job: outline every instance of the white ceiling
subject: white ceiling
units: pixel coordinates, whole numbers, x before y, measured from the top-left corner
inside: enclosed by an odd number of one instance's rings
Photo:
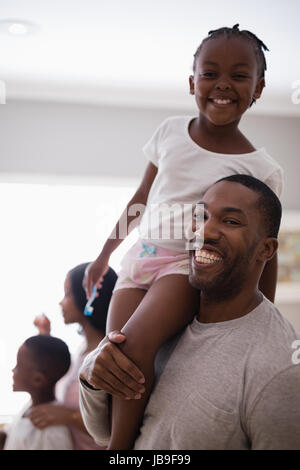
[[[300,0],[216,0],[212,2],[195,0],[0,0],[0,20],[10,19],[31,21],[38,27],[31,35],[15,37],[0,31],[0,79],[6,83],[7,98],[61,100],[119,105],[146,106],[157,106],[175,108],[184,108],[194,105],[188,93],[188,80],[195,50],[208,31],[223,26],[232,26],[238,22],[241,29],[247,29],[255,33],[271,49],[266,54],[268,68],[266,76],[267,85],[257,111],[300,116],[300,105],[292,103],[293,84],[300,80],[300,30],[299,26],[300,10]]]

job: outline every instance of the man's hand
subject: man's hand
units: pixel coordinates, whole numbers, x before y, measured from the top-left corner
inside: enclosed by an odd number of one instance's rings
[[[90,384],[93,388],[103,390],[111,394],[127,400],[132,399],[139,399],[145,390],[144,386],[142,385],[145,381],[143,374],[131,360],[124,355],[116,345],[125,341],[127,337],[118,331],[112,331],[100,343],[96,349],[87,355],[80,370],[80,378]]]

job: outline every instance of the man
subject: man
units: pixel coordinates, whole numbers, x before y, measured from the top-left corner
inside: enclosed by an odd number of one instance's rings
[[[202,201],[205,207],[204,226],[204,246],[190,253],[190,283],[200,290],[200,306],[198,315],[166,353],[162,372],[151,395],[134,449],[300,449],[300,365],[293,361],[294,346],[300,336],[274,306],[258,289],[259,279],[266,262],[272,258],[278,248],[277,236],[280,224],[281,206],[276,196],[264,183],[248,175],[234,175],[218,181],[205,194]],[[102,444],[109,439],[109,423],[106,391],[131,398],[139,396],[141,374],[114,344],[101,344],[86,360],[81,370],[81,409],[86,426],[97,442]],[[110,336],[116,342],[125,341],[124,335]]]

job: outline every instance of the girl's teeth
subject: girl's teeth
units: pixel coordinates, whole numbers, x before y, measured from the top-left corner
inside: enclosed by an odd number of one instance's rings
[[[227,99],[229,100],[214,99],[213,101],[218,104],[230,104],[231,102],[231,100]]]

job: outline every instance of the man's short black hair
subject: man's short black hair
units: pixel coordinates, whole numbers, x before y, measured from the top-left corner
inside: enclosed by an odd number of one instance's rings
[[[71,363],[71,359],[69,349],[65,342],[58,338],[48,335],[38,335],[28,338],[23,344],[29,349],[38,368],[45,376],[50,384],[53,385],[68,371]]]
[[[219,179],[215,184],[222,181],[236,182],[250,189],[259,194],[259,197],[257,203],[258,208],[262,215],[262,218],[266,227],[266,233],[268,237],[277,238],[280,226],[282,211],[282,207],[279,199],[273,191],[264,183],[258,179],[252,176],[243,174],[235,174],[230,176]]]

